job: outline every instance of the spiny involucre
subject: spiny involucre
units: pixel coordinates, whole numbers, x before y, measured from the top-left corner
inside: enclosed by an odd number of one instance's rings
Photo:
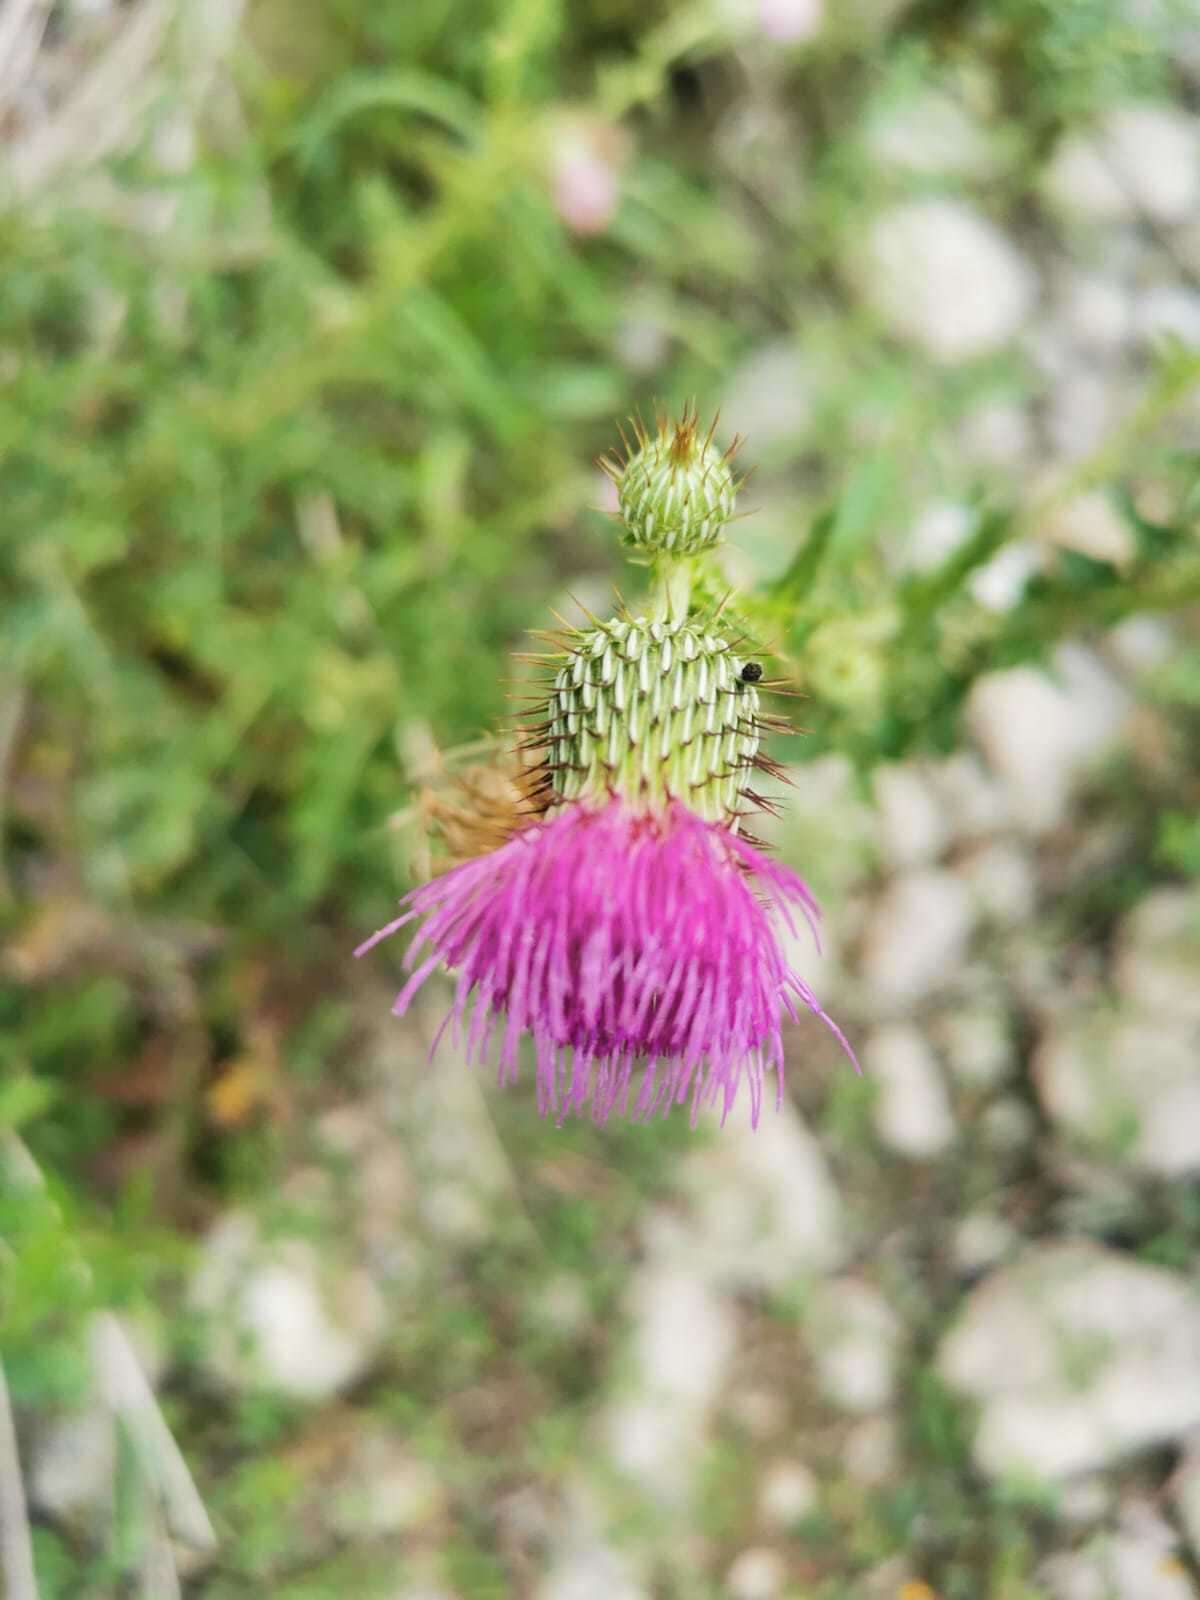
[[[645,810],[662,809],[674,798],[708,820],[732,821],[747,802],[758,798],[745,782],[754,766],[770,766],[760,749],[763,732],[779,724],[760,715],[759,664],[745,660],[712,616],[678,620],[620,615],[571,636],[550,692],[546,744],[555,795],[561,798],[602,800],[615,791]]]
[[[748,811],[770,805],[750,784],[756,770],[779,771],[761,747],[764,732],[787,726],[760,711],[760,669],[717,607],[701,611],[688,602],[694,559],[732,514],[734,487],[727,463],[698,432],[693,410],[676,425],[661,424],[655,440],[638,428],[639,451],[617,473],[627,541],[655,569],[656,589],[644,613],[627,611],[549,636],[551,678],[517,748],[523,777],[505,827],[498,830],[494,810],[481,819],[480,852],[407,895],[401,915],[360,947],[359,954],[412,921],[421,924],[404,960],[410,974],[393,1007],[401,1015],[437,968],[448,967],[456,982],[446,1021],[463,1038],[468,1059],[483,1061],[497,1032],[500,1081],[517,1077],[521,1038],[533,1040],[539,1109],[560,1118],[587,1110],[600,1123],[614,1110],[641,1117],[686,1102],[694,1116],[711,1104],[727,1115],[745,1079],[756,1123],[767,1071],[775,1073],[777,1102],[783,1093],[782,1020],[807,1007],[850,1047],[782,953],[778,923],[794,932],[796,911],[814,930],[819,910],[804,881],[743,831]]]

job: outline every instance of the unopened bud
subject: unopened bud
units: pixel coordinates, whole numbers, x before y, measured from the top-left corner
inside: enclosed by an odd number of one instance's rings
[[[623,543],[650,558],[660,554],[683,557],[695,554],[714,546],[733,513],[738,482],[730,464],[738,442],[723,452],[713,444],[713,425],[703,437],[699,432],[697,411],[686,409],[677,423],[661,419],[653,436],[635,423],[636,448],[624,462],[609,458],[601,463],[618,487],[621,518],[625,525]]]

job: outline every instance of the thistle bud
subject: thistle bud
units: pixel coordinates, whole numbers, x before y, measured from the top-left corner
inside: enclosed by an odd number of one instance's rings
[[[743,661],[711,622],[622,617],[600,623],[567,639],[568,658],[554,678],[549,707],[549,764],[558,800],[598,799],[618,794],[637,809],[657,810],[676,799],[708,821],[729,821],[743,808],[748,774],[767,760],[759,753],[764,721],[760,714],[759,663]]]
[[[699,434],[697,411],[686,409],[674,425],[661,418],[654,436],[635,423],[636,448],[624,462],[610,458],[600,463],[618,487],[624,545],[650,559],[658,555],[689,557],[715,545],[733,512],[738,482],[730,464],[738,442],[723,453],[712,443],[715,421],[705,437]]]

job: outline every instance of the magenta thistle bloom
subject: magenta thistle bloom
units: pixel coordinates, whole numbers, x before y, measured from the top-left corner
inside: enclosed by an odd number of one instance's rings
[[[527,1033],[536,1044],[538,1108],[559,1118],[588,1108],[599,1123],[616,1109],[640,1118],[688,1101],[694,1119],[702,1105],[729,1111],[744,1076],[749,1087],[752,1123],[758,1123],[765,1072],[775,1072],[777,1103],[784,1083],[781,1012],[796,1018],[796,999],[822,1019],[847,1049],[844,1038],[805,983],[785,964],[771,910],[793,929],[793,906],[814,926],[819,910],[803,879],[720,823],[706,822],[677,801],[655,814],[638,814],[616,797],[600,808],[572,802],[518,833],[500,849],[454,868],[407,896],[408,911],[361,946],[359,954],[416,917],[425,920],[404,961],[412,973],[392,1008],[401,1015],[433,970],[444,963],[459,974],[447,1022],[465,1034],[468,1060],[483,1061],[495,1026],[502,1022],[499,1080],[516,1079],[518,1040]]]
[[[404,961],[410,974],[392,1009],[402,1015],[435,969],[445,965],[457,978],[453,999],[439,1035],[452,1025],[471,1061],[483,1061],[498,1031],[500,1082],[515,1080],[521,1038],[533,1041],[539,1109],[560,1119],[588,1108],[598,1123],[617,1110],[640,1118],[687,1102],[694,1120],[703,1106],[728,1114],[744,1078],[757,1124],[766,1074],[774,1071],[778,1104],[783,1092],[782,1019],[806,1008],[820,1018],[854,1059],[845,1038],[783,956],[779,923],[794,933],[797,909],[815,934],[819,910],[805,882],[740,831],[747,808],[771,805],[746,782],[753,770],[780,771],[761,748],[764,732],[787,726],[760,711],[761,663],[742,660],[721,625],[721,610],[695,614],[686,603],[689,580],[732,512],[737,480],[691,412],[653,437],[636,427],[637,454],[605,466],[618,484],[628,547],[658,573],[659,593],[651,615],[623,614],[558,638],[554,674],[520,749],[531,761],[510,825],[487,835],[483,852],[409,894],[403,914],[359,947],[359,956],[411,921],[421,924]],[[461,829],[461,808],[446,814]]]

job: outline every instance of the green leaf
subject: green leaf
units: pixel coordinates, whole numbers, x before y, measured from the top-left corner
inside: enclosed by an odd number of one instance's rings
[[[981,515],[973,532],[938,566],[930,572],[911,577],[904,583],[901,596],[906,616],[924,619],[946,601],[957,595],[970,574],[987,563],[1006,541],[1011,531],[1012,515],[1008,510],[994,510]]]
[[[353,73],[340,80],[293,132],[289,145],[298,157],[302,169],[313,165],[324,147],[339,134],[344,124],[360,116],[382,110],[419,115],[436,122],[465,141],[473,141],[479,130],[480,114],[476,101],[459,86],[413,68],[385,73]]]
[[[864,550],[885,519],[885,509],[891,500],[896,478],[895,463],[890,455],[881,454],[870,458],[852,471],[837,506],[830,541],[829,555],[834,564],[843,569],[850,566]]]
[[[822,512],[814,519],[805,542],[782,575],[772,583],[768,591],[771,598],[783,602],[804,602],[815,586],[835,528],[836,512],[831,509]]]
[[[11,1132],[19,1129],[45,1112],[59,1097],[59,1089],[47,1080],[25,1072],[0,1084],[0,1131]]]

